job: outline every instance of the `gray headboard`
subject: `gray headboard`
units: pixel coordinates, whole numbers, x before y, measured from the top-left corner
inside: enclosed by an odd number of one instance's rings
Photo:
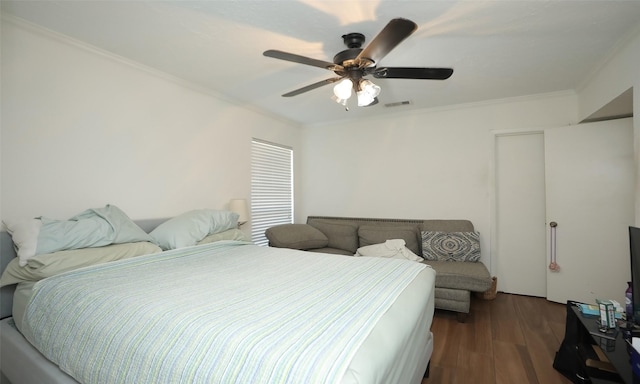
[[[0,271],[4,271],[9,262],[17,256],[10,235],[5,230],[0,233]],[[15,285],[3,287],[0,290],[0,318],[10,317],[12,313],[13,295],[15,289]],[[169,218],[162,218],[160,219],[148,219],[135,221],[135,223],[148,233]]]

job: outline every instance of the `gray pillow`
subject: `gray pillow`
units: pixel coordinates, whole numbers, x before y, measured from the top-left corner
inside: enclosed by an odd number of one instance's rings
[[[333,220],[318,219],[316,220],[310,220],[308,224],[320,230],[328,239],[327,247],[345,250],[355,254],[358,247],[358,237],[357,235],[358,225],[354,223],[344,222]]]
[[[439,261],[477,262],[480,258],[480,245],[479,232],[448,232],[424,231],[421,233],[422,241],[423,256],[426,260]]]
[[[287,248],[303,250],[322,248],[327,246],[328,242],[328,238],[319,230],[307,224],[283,224],[268,228],[265,232],[265,235],[269,241],[270,246],[281,248]]]
[[[358,232],[360,247],[376,244],[384,243],[388,240],[395,239],[401,239],[405,240],[406,245],[413,253],[420,254],[418,237],[419,233],[417,227],[408,225],[404,226],[378,225],[363,225],[359,227]]]

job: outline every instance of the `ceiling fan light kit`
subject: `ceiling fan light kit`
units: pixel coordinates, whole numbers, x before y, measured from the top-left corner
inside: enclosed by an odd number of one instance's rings
[[[368,106],[373,103],[380,92],[381,88],[369,80],[361,79],[356,85],[350,78],[344,78],[335,85],[333,90],[334,92],[334,100],[340,104],[347,108],[347,102],[351,97],[353,93],[352,90],[355,89],[359,106]]]
[[[352,96],[352,92],[353,84],[350,79],[346,78],[338,82],[334,87],[334,98],[336,102],[344,106],[346,110],[348,110],[347,101]]]
[[[339,99],[348,99],[351,97],[352,93],[353,84],[351,80],[347,78],[345,78],[337,83],[334,87],[334,95]]]
[[[377,104],[381,88],[364,77],[370,75],[376,78],[395,79],[393,78],[428,80],[445,80],[452,75],[454,69],[448,68],[390,67],[376,67],[381,59],[417,29],[417,25],[408,19],[399,18],[391,20],[365,48],[361,48],[365,40],[364,35],[359,33],[350,33],[342,36],[344,44],[349,48],[334,55],[333,63],[276,50],[267,50],[262,54],[265,56],[326,69],[332,71],[339,76],[317,82],[282,95],[284,97],[290,97],[298,95],[328,84],[337,83],[334,87],[334,99],[348,110],[347,103],[354,90],[358,99],[358,106],[368,106]]]
[[[357,87],[361,89],[357,92],[358,102],[358,106],[368,106],[372,104],[380,93],[381,89],[380,87],[369,80],[362,79]]]

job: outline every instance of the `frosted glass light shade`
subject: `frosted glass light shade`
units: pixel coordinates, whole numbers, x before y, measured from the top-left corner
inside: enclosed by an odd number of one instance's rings
[[[349,79],[345,78],[339,82],[334,86],[334,94],[338,100],[346,100],[350,98],[352,94],[353,82]]]
[[[360,91],[357,92],[358,102],[358,106],[367,106],[374,102],[375,99],[380,93],[381,88],[368,80],[362,80],[359,85]]]

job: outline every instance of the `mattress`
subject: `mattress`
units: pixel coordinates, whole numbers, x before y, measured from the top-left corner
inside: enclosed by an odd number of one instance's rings
[[[419,272],[402,290],[372,328],[351,359],[340,382],[345,383],[381,383],[396,382],[419,383],[425,370],[433,348],[433,341],[430,329],[434,306],[433,293],[435,273],[428,268]],[[75,381],[42,356],[36,349],[32,347],[12,324],[12,320],[3,320],[2,325],[2,369],[9,379],[17,383],[28,382],[74,383]],[[23,306],[29,287],[22,287],[17,290],[14,306],[17,310]],[[16,318],[22,318],[20,314],[16,312]],[[29,365],[24,364],[29,360]]]
[[[33,287],[36,282],[22,282],[17,285],[13,297],[12,316],[15,324],[22,324],[24,314],[29,300],[31,296]]]

